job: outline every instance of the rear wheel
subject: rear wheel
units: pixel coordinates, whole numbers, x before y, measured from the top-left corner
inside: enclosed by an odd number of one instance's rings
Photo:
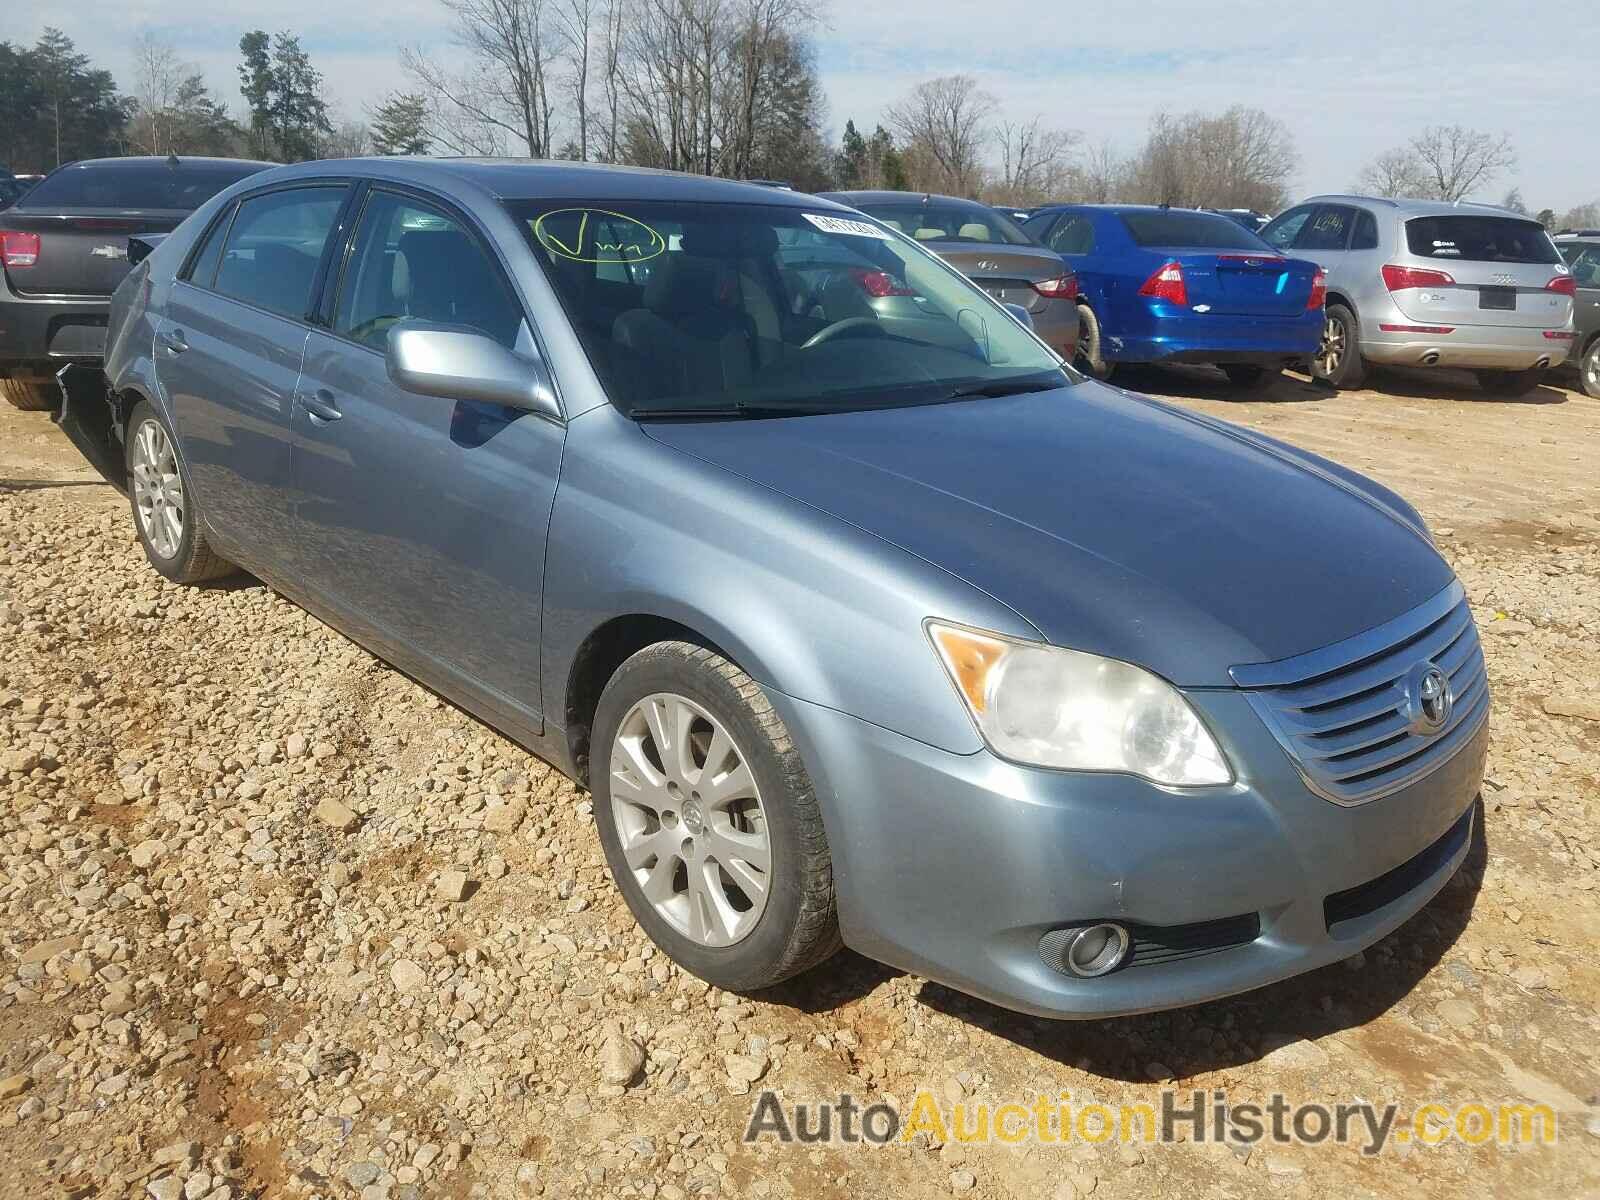
[[[1342,304],[1331,304],[1326,307],[1324,332],[1318,350],[1311,363],[1311,373],[1313,377],[1336,388],[1355,388],[1360,386],[1365,376],[1365,366],[1359,346],[1359,328],[1353,312]]]
[[[1281,370],[1253,364],[1222,364],[1221,368],[1231,384],[1236,388],[1247,391],[1265,391],[1282,376]]]
[[[25,411],[51,411],[60,406],[61,396],[59,387],[53,380],[41,379],[23,379],[7,378],[0,380],[0,393],[15,408]]]
[[[1475,372],[1480,388],[1487,393],[1500,396],[1515,397],[1523,395],[1537,387],[1545,373],[1541,367],[1517,371],[1493,370],[1480,370]]]
[[[1078,304],[1079,335],[1073,362],[1075,367],[1087,375],[1102,381],[1109,380],[1115,369],[1115,363],[1108,362],[1104,359],[1101,327],[1096,314],[1087,304]]]
[[[1583,389],[1589,396],[1600,398],[1600,338],[1597,338],[1588,345],[1580,360],[1578,370],[1580,383]]]
[[[613,876],[641,927],[674,961],[709,983],[740,992],[768,987],[820,963],[840,947],[830,857],[816,796],[786,728],[759,685],[734,664],[710,650],[684,642],[664,642],[645,648],[626,661],[607,684],[596,711],[590,783],[598,832]]]
[[[199,512],[182,463],[177,440],[147,401],[136,405],[128,427],[126,449],[130,500],[138,537],[153,568],[175,583],[191,584],[219,578],[236,572],[236,566],[212,552],[201,528]]]

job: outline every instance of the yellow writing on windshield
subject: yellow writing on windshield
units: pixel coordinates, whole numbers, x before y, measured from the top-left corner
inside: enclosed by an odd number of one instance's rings
[[[532,222],[532,229],[539,244],[552,254],[562,258],[581,263],[628,262],[644,261],[663,253],[667,247],[666,239],[654,229],[635,218],[608,210],[574,207],[544,213]]]

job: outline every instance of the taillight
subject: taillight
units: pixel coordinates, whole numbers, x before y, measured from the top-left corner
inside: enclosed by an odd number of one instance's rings
[[[1575,331],[1568,331],[1548,330],[1543,333],[1544,338],[1548,340],[1555,340],[1570,341],[1575,340],[1577,335]]]
[[[866,293],[873,298],[900,297],[916,296],[916,292],[887,272],[861,268],[851,270],[851,275]]]
[[[1067,299],[1076,298],[1079,293],[1078,285],[1075,275],[1064,275],[1050,279],[1038,281],[1032,284],[1033,289],[1041,295],[1053,299]]]
[[[1445,335],[1453,333],[1455,327],[1398,324],[1386,324],[1380,323],[1379,329],[1384,332],[1419,333],[1424,334]]]
[[[1545,290],[1555,293],[1576,297],[1576,285],[1575,278],[1569,274],[1553,277],[1545,286]]]
[[[1326,271],[1319,268],[1314,275],[1310,295],[1306,307],[1308,311],[1324,307],[1326,302]]]
[[[1414,268],[1391,264],[1386,264],[1381,267],[1381,273],[1386,286],[1391,292],[1414,288],[1449,286],[1455,283],[1453,276],[1441,271]]]
[[[40,251],[40,238],[38,234],[18,231],[2,230],[0,234],[0,264],[7,268],[31,267],[36,264]]]
[[[1140,296],[1165,300],[1180,306],[1188,306],[1187,293],[1181,264],[1176,261],[1169,261],[1150,276],[1139,290]]]

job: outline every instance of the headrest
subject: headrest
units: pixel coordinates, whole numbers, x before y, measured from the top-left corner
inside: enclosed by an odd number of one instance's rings
[[[643,292],[643,300],[647,309],[662,316],[714,309],[722,303],[723,282],[732,277],[727,266],[718,260],[681,253],[670,253],[659,256],[653,263],[653,270]]]
[[[920,227],[915,230],[913,237],[917,240],[935,240],[945,238],[945,233],[944,229],[929,227]]]
[[[983,241],[990,241],[990,232],[988,227],[981,223],[974,222],[961,225],[958,231],[958,237],[965,239]]]

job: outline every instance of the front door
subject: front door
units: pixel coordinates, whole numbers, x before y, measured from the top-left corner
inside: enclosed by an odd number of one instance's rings
[[[522,353],[537,353],[520,304],[483,239],[462,217],[414,196],[374,188],[366,201],[338,290],[332,330],[310,334],[294,417],[297,573],[328,602],[417,673],[471,691],[539,731],[539,656],[545,547],[564,438],[564,425],[530,412],[408,393],[389,381],[385,357],[387,330],[407,316],[473,328]]]
[[[290,520],[290,416],[309,326],[306,317],[319,260],[345,194],[343,186],[317,186],[275,191],[247,198],[213,227],[185,277],[176,282],[166,316],[156,330],[156,373],[182,444],[192,482],[220,548],[249,547],[248,560],[263,567],[281,564]]]

